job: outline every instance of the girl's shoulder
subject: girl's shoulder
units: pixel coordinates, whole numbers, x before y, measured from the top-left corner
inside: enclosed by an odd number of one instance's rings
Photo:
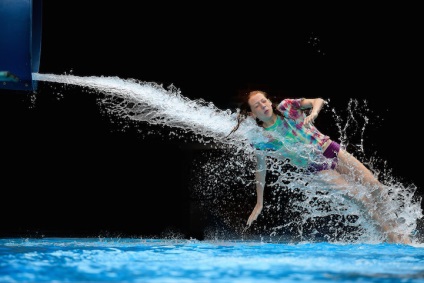
[[[303,98],[285,98],[287,99],[283,99],[279,104],[277,108],[281,111],[289,111],[292,109],[300,109],[301,107],[301,101],[305,99]]]

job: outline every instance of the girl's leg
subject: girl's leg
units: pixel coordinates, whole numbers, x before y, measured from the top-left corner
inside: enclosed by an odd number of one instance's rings
[[[340,148],[338,155],[338,163],[335,169],[337,172],[351,179],[356,183],[360,183],[365,186],[371,189],[371,193],[375,196],[384,192],[384,187],[367,167],[366,167],[358,160],[352,155]]]
[[[389,221],[383,217],[384,210],[383,206],[389,204],[390,200],[386,187],[378,181],[378,180],[369,169],[365,167],[362,163],[353,156],[341,148],[338,157],[338,164],[335,169],[339,173],[355,183],[359,183],[367,188],[369,190],[363,193],[355,192],[357,197],[364,203],[370,211],[371,216],[380,223],[382,230],[387,233],[389,240],[393,242],[411,243],[411,242],[408,236],[403,235],[393,232],[394,228],[397,226],[395,221]]]

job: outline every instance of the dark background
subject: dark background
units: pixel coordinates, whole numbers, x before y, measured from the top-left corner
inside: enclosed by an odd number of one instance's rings
[[[202,98],[224,109],[236,109],[240,97],[248,88],[263,88],[275,96],[321,97],[330,101],[330,106],[343,111],[350,99],[366,100],[371,111],[371,125],[365,130],[365,146],[368,154],[377,153],[393,170],[393,175],[418,186],[417,195],[423,195],[421,140],[418,135],[421,125],[421,34],[414,7],[385,6],[381,7],[339,7],[319,4],[297,8],[266,4],[218,4],[211,2],[189,4],[147,3],[133,1],[43,1],[42,41],[40,73],[69,74],[80,76],[114,76],[156,82],[166,87],[172,84],[181,90],[182,95],[194,99]],[[201,238],[209,220],[197,205],[198,201],[190,192],[190,182],[195,170],[193,160],[201,150],[195,142],[186,142],[168,137],[169,129],[145,125],[131,125],[122,130],[120,118],[106,115],[97,103],[96,94],[83,91],[79,87],[40,82],[36,94],[1,90],[2,172],[2,223],[0,236],[147,235],[160,235],[177,232],[187,237]],[[319,125],[337,139],[338,134],[328,117],[321,114]],[[238,216],[246,220],[256,201],[250,195]],[[163,134],[146,137],[139,133],[152,129]]]

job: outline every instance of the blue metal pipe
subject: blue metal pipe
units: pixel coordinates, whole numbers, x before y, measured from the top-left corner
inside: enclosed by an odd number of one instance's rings
[[[37,81],[32,80],[32,73],[38,73],[40,63],[41,41],[42,4],[42,0],[0,0],[0,89],[4,89],[28,91],[36,91],[37,87]]]

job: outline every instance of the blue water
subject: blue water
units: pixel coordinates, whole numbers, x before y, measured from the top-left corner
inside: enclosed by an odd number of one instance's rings
[[[146,239],[118,238],[114,239],[96,238],[54,238],[32,239],[9,238],[0,240],[0,282],[256,282],[424,282],[424,245],[413,246],[409,245],[381,243],[377,244],[339,244],[326,242],[289,244],[254,241],[206,241],[175,239]]]

